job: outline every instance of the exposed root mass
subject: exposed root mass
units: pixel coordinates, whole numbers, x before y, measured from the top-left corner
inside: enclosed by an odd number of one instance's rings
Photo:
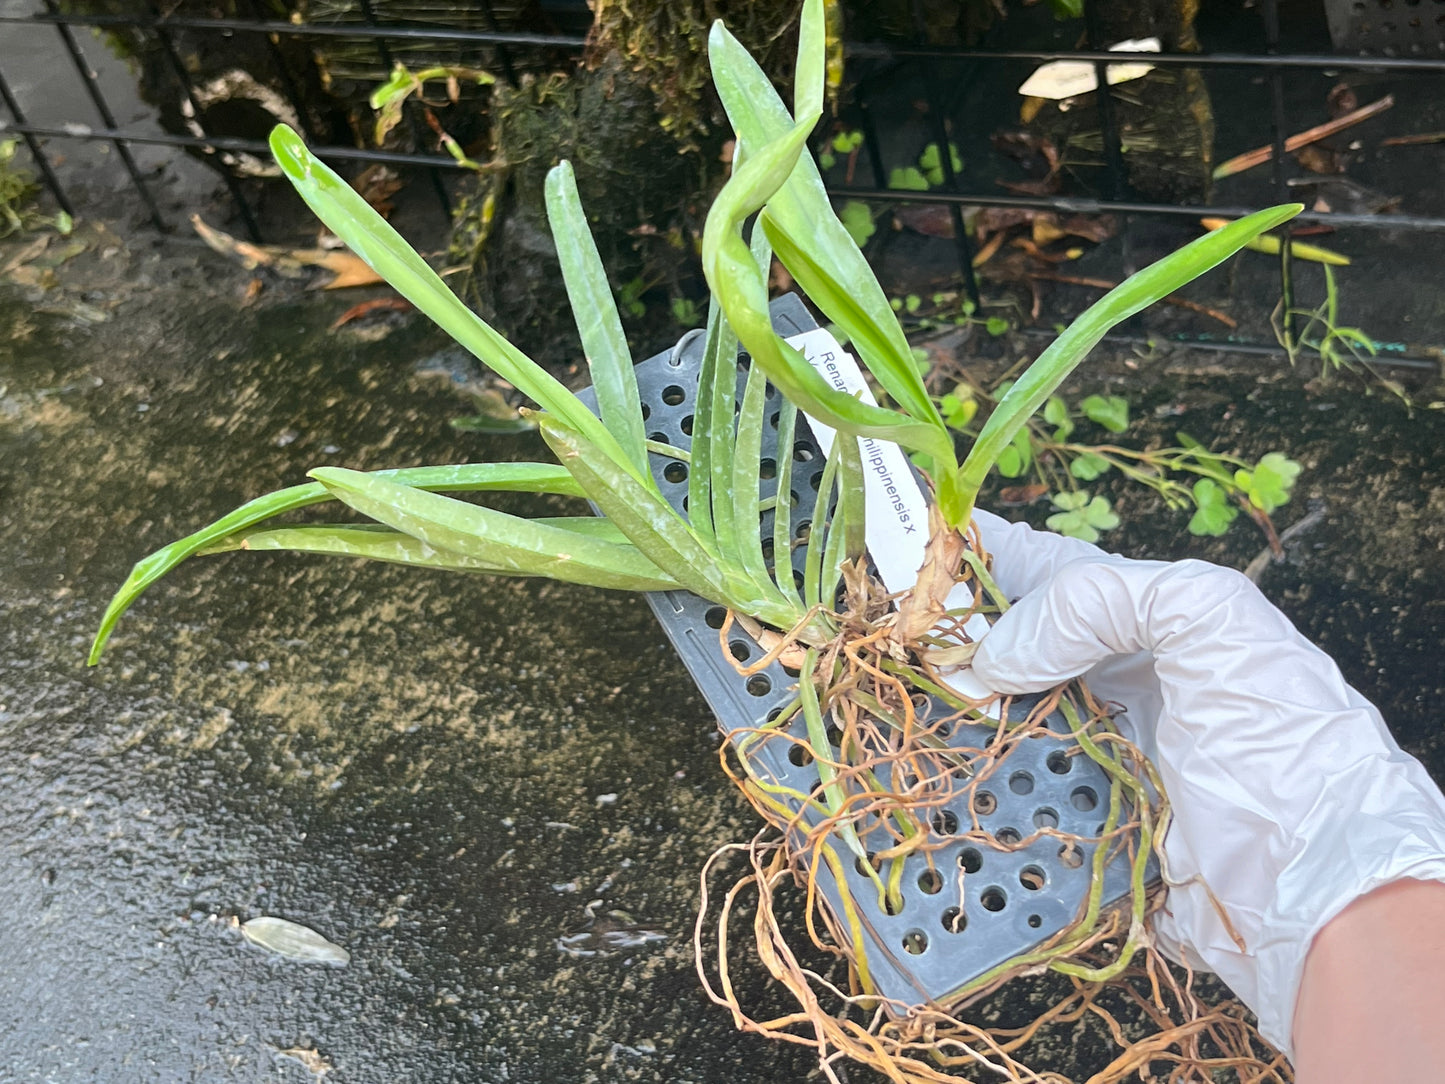
[[[967,1080],[1105,1084],[1126,1080],[1260,1084],[1292,1080],[1288,1063],[1257,1032],[1247,1011],[1235,1000],[1204,1002],[1192,973],[1166,961],[1150,937],[1149,915],[1163,904],[1164,888],[1150,873],[1167,869],[1159,847],[1170,813],[1154,767],[1114,724],[1110,710],[1077,681],[1055,689],[1037,701],[1003,702],[995,719],[948,688],[941,671],[970,653],[958,634],[972,612],[1004,606],[987,576],[986,555],[936,534],[929,553],[941,567],[922,579],[931,597],[891,599],[861,567],[845,572],[846,600],[834,640],[817,648],[775,632],[763,640],[768,658],[798,671],[799,695],[774,721],[724,744],[723,765],[768,825],[753,841],[720,849],[702,872],[703,899],[695,939],[699,972],[710,998],[729,1009],[739,1029],[815,1048],[825,1078],[843,1084],[848,1061],[870,1066],[897,1084]],[[962,840],[977,848],[1003,852],[1029,848],[1048,836],[1058,841],[1060,860],[1075,867],[1090,855],[1092,886],[1065,928],[959,986],[940,1003],[908,1004],[879,997],[872,985],[864,909],[898,913],[907,860],[911,879],[930,878],[930,890],[956,894],[955,933],[967,923],[963,866],[934,860],[936,853]],[[1036,740],[1053,743],[1063,755],[1093,760],[1109,782],[1099,834],[1083,837],[1043,823],[1029,836],[988,830],[989,782],[1009,779],[1015,751]],[[734,980],[736,919],[751,913],[756,960],[788,992],[795,1011],[759,1020],[742,1004]],[[1053,1063],[1091,1021],[1118,1053],[1094,1056],[1091,1076],[1066,1075]],[[817,770],[808,793],[778,784],[759,759],[779,747]],[[1128,889],[1119,898],[1105,900],[1103,872],[1110,862],[1128,866]],[[779,916],[778,894],[801,890],[804,934]],[[940,602],[959,580],[974,587],[970,613],[947,613]],[[861,899],[846,888],[849,866],[866,875],[876,899]],[[1000,1011],[1023,1019],[1023,1023],[999,1024]],[[737,879],[717,897],[719,883],[730,873]]]

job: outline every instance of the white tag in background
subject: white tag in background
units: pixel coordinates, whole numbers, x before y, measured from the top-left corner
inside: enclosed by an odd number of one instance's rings
[[[866,545],[881,579],[890,594],[910,590],[923,563],[928,539],[927,501],[900,446],[872,438],[858,438],[865,479]],[[786,339],[832,387],[872,405],[877,405],[857,361],[844,350],[826,329],[817,329]],[[995,695],[965,666],[946,673],[945,680],[957,693],[972,700],[993,699]],[[836,431],[809,417],[809,427],[825,455],[831,453]],[[957,584],[945,603],[949,609],[967,609],[973,601],[972,589],[966,584]],[[974,614],[963,628],[975,642],[989,630],[989,623],[982,614]]]

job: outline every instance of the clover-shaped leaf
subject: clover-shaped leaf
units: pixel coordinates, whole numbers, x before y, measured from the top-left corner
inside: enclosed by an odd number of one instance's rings
[[[952,428],[961,429],[966,427],[976,415],[979,405],[974,398],[971,389],[966,385],[960,385],[955,391],[944,395],[940,401],[939,407],[946,424]]]
[[[1247,495],[1252,504],[1268,514],[1288,502],[1294,482],[1301,470],[1301,465],[1280,453],[1272,452],[1265,455],[1252,470],[1238,470],[1235,474],[1235,482]]]
[[[1052,396],[1045,402],[1042,413],[1045,421],[1056,427],[1053,436],[1054,441],[1061,443],[1067,440],[1074,430],[1075,426],[1064,400],[1057,396]]]
[[[1225,533],[1239,513],[1239,509],[1230,499],[1227,491],[1210,478],[1201,478],[1195,482],[1192,489],[1196,505],[1196,511],[1189,521],[1188,530],[1196,536],[1219,536]]]
[[[1101,496],[1090,497],[1087,491],[1056,493],[1052,498],[1053,506],[1061,510],[1046,520],[1047,527],[1062,534],[1089,542],[1097,542],[1100,536],[1098,532],[1116,528],[1121,520],[1112,510],[1109,501]]]
[[[1090,395],[1080,402],[1080,408],[1088,418],[1111,432],[1118,433],[1126,430],[1129,422],[1129,405],[1126,398],[1119,396],[1110,396]]]
[[[938,144],[930,143],[925,148],[920,157],[918,164],[929,183],[935,186],[943,184],[945,176]],[[950,161],[955,175],[962,170],[963,164],[961,156],[956,145],[949,143]]]
[[[1023,474],[1033,462],[1033,446],[1026,429],[1021,428],[1014,436],[1009,446],[1000,454],[997,464],[1000,474],[1007,478],[1016,478]]]
[[[1087,452],[1078,456],[1069,463],[1070,474],[1083,481],[1093,481],[1111,469],[1112,465],[1109,460],[1093,452]]]
[[[861,249],[874,233],[876,228],[872,214],[867,205],[860,201],[850,200],[845,203],[839,212],[839,219],[844,228],[857,246]]]
[[[923,173],[913,167],[891,169],[888,180],[888,188],[898,190],[927,191],[930,186]]]

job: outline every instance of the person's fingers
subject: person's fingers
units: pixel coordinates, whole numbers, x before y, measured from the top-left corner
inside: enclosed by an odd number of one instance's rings
[[[977,508],[973,517],[985,549],[992,559],[992,575],[1004,593],[1012,599],[1025,595],[1048,582],[1066,564],[1075,560],[1102,555],[1102,551],[1088,543],[1046,531],[1036,531],[1024,523],[1014,523]]]
[[[1224,633],[1220,625],[1241,620],[1241,608],[1259,620],[1250,628],[1248,621],[1234,629],[1247,639],[1255,629],[1265,641],[1294,631],[1243,575],[1195,560],[1176,563],[1125,560],[1096,553],[1092,557],[1064,564],[1047,583],[1022,597],[983,638],[972,664],[975,674],[996,692],[1016,694],[1041,690],[1076,676],[1111,656],[1179,651],[1192,641],[1211,637],[1211,652],[1241,647]]]

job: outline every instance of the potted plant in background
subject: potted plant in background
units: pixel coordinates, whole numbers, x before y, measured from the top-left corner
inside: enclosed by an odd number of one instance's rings
[[[961,459],[893,312],[856,245],[833,214],[814,165],[803,151],[823,109],[826,55],[822,0],[804,3],[791,113],[756,64],[720,24],[709,43],[714,78],[738,137],[734,173],[710,211],[703,240],[704,269],[714,298],[698,352],[687,435],[691,447],[655,438],[607,279],[586,225],[569,164],[556,166],[547,181],[548,214],[592,380],[595,411],[458,301],[432,269],[289,129],[277,128],[270,143],[283,172],[325,223],[397,290],[538,406],[536,422],[557,463],[480,463],[365,472],[317,468],[309,482],[262,497],[139,562],[106,611],[90,654],[97,660],[124,610],[152,583],[192,555],[255,549],[359,557],[484,575],[538,575],[607,589],[689,593],[707,601],[725,653],[743,680],[782,666],[793,685],[765,720],[723,720],[735,758],[731,771],[758,810],[779,829],[722,907],[723,933],[744,886],[758,889],[757,947],[765,965],[799,1001],[798,1012],[766,1023],[753,1023],[732,997],[724,936],[719,997],[743,1025],[863,1060],[898,1080],[936,1080],[977,1055],[1011,1079],[1036,1079],[1019,1054],[1019,1035],[993,1034],[958,1009],[1020,974],[1051,970],[1073,979],[1072,1003],[1148,972],[1133,962],[1154,952],[1144,933],[1151,856],[1167,819],[1167,802],[1147,761],[1117,733],[1106,710],[1077,683],[1031,701],[995,702],[968,683],[964,664],[986,615],[1006,606],[989,574],[970,516],[981,484],[1029,418],[1113,325],[1175,290],[1296,212],[1276,207],[1217,230],[1131,278],[1078,318],[1013,384]],[[1045,920],[1040,912],[1013,939],[987,932],[988,888],[968,885],[970,852],[1027,857],[1040,846],[1080,873],[1074,908]],[[1096,785],[1085,830],[1037,820],[1027,834],[990,820],[1026,758],[1089,763]],[[915,931],[878,933],[903,911],[908,893],[958,895],[944,930],[998,942],[947,982],[946,997],[916,981],[917,997],[900,996],[883,972],[921,975],[950,959]],[[788,343],[774,331],[766,271],[775,255],[821,313],[843,332],[890,407],[874,403],[861,373],[825,331]],[[774,886],[789,876],[806,888],[809,932],[818,945],[848,963],[850,990],[838,990],[800,963],[770,906]],[[599,514],[524,518],[454,498],[453,493],[510,491],[588,499]],[[1187,1062],[1206,1009],[1176,985],[1177,1003],[1154,1019]],[[333,499],[373,522],[276,526],[275,516]],[[1257,1040],[1236,1016],[1215,1014],[1214,1036],[1240,1059]],[[811,469],[806,500],[792,452],[801,440],[826,452]],[[907,473],[905,450],[929,456],[931,492],[925,494]],[[907,508],[914,549],[879,542]],[[746,665],[726,653],[740,624],[751,646]]]

